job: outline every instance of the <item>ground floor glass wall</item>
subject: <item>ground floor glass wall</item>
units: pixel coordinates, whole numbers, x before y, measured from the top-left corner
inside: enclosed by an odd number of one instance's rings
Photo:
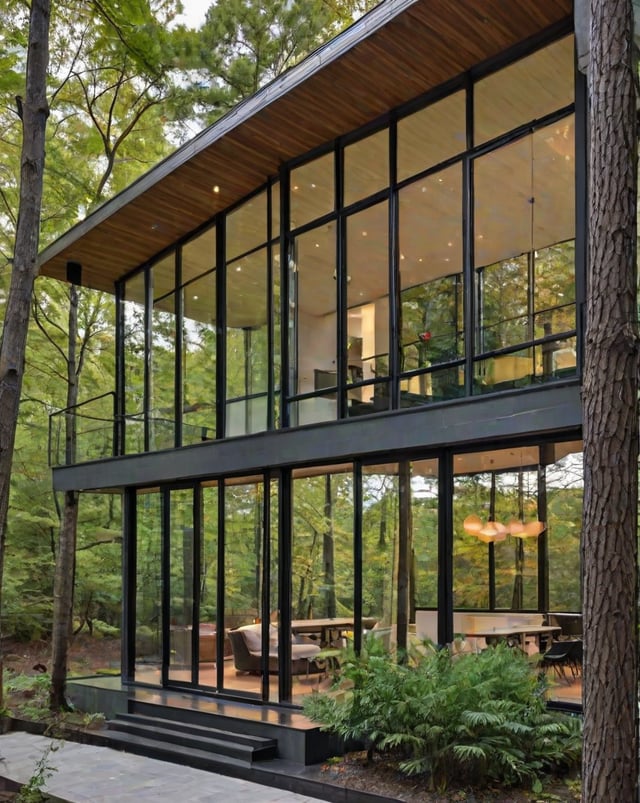
[[[370,638],[379,639],[389,651],[401,650],[428,638],[437,643],[480,634],[472,643],[484,649],[489,616],[493,631],[535,620],[534,637],[525,643],[528,653],[544,650],[550,639],[563,635],[560,629],[535,632],[538,627],[548,628],[552,615],[576,617],[580,607],[580,524],[582,497],[581,442],[525,443],[506,448],[383,461],[314,466],[247,477],[231,477],[180,488],[156,489],[136,494],[134,600],[129,626],[135,628],[135,658],[130,671],[134,680],[159,685],[195,687],[259,701],[299,703],[303,694],[331,684],[325,650],[360,647]]]

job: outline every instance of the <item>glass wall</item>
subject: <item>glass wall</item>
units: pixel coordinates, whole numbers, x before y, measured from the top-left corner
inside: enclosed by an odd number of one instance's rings
[[[273,357],[271,350],[272,305],[270,251],[267,245],[267,227],[268,191],[263,191],[226,216],[226,400],[226,436],[246,434],[267,429],[268,417],[269,364]]]
[[[388,203],[383,202],[367,208],[348,217],[346,222],[347,318],[347,357],[346,378],[348,415],[358,415],[389,407],[390,346],[389,329],[388,264]]]
[[[401,406],[413,406],[436,400],[445,400],[462,395],[464,391],[464,370],[460,361],[465,355],[463,302],[464,296],[462,229],[462,172],[459,164],[407,185],[399,195],[401,368]]]
[[[580,612],[582,606],[581,583],[581,553],[580,548],[584,482],[582,445],[580,441],[548,445],[544,454],[545,464],[548,556],[549,568],[549,610],[557,612]]]
[[[239,627],[250,626],[239,639],[232,631],[230,636],[236,672],[224,674],[224,687],[229,690],[259,696],[262,689],[262,619],[270,613],[262,611],[264,507],[264,485],[261,477],[226,480],[224,484],[224,626],[234,631]]]
[[[577,376],[577,305],[575,249],[575,146],[573,37],[566,37],[444,96],[400,111],[374,131],[352,133],[327,145],[327,152],[282,169],[286,218],[280,221],[280,184],[270,181],[240,204],[215,218],[209,227],[126,282],[123,288],[123,398],[127,452],[157,449],[258,432],[283,425],[296,426],[451,400],[464,395],[512,390]],[[280,237],[287,251],[280,255]]]
[[[140,272],[128,280],[124,286],[122,309],[122,342],[124,373],[124,385],[122,391],[124,418],[125,453],[137,453],[145,451],[145,431],[144,420],[145,398],[145,373],[146,333],[145,312],[146,306],[145,283],[145,272]]]
[[[192,489],[170,491],[169,496],[170,513],[169,518],[168,546],[169,554],[168,580],[169,588],[169,628],[170,648],[168,674],[169,680],[175,682],[191,682],[194,662],[194,614],[195,592],[194,584],[195,574],[195,552],[194,501]]]
[[[464,610],[543,611],[575,611],[580,609],[580,538],[582,507],[582,460],[580,441],[537,445],[456,455],[454,461],[453,591],[455,608]]]
[[[289,286],[289,357],[291,365],[290,393],[304,397],[290,406],[290,424],[299,425],[337,418],[338,353],[337,346],[337,322],[336,223],[329,223],[298,236],[293,243],[288,272]]]
[[[450,597],[441,575],[451,548],[454,634],[468,634],[476,649],[515,632],[514,644],[533,652],[542,648],[557,620],[580,630],[580,535],[582,504],[582,458],[580,441],[523,444],[451,455],[453,470],[447,482],[440,484],[440,457],[294,468],[266,481],[262,475],[214,479],[183,489],[168,488],[138,494],[135,582],[135,681],[176,686],[194,685],[264,701],[300,703],[302,696],[328,681],[316,656],[321,649],[351,647],[367,639],[379,639],[390,652],[415,645],[425,636],[437,643],[445,611],[438,611],[438,604]],[[290,662],[287,684],[282,683],[284,659]],[[523,616],[533,631],[520,634]],[[447,528],[449,504],[453,510],[453,527]]]
[[[576,327],[574,243],[575,221],[574,182],[574,120],[570,116],[476,159],[474,164],[475,220],[474,258],[479,309],[476,324],[476,354],[495,352],[489,357],[475,361],[474,384],[478,392],[520,387],[559,377],[576,375],[575,331]]]
[[[175,275],[175,254],[171,255],[152,267],[150,274],[150,280],[153,297],[151,324],[149,387],[148,407],[149,445],[150,450],[172,448],[176,443],[176,362],[175,357],[177,349]]]
[[[308,471],[302,470],[293,472],[292,553],[292,621],[354,616],[354,602],[353,522],[354,518],[353,476],[351,466],[337,466],[330,469],[322,469],[310,476]],[[321,627],[316,634],[322,639],[333,635],[322,632]]]
[[[216,438],[216,379],[217,351],[216,336],[217,300],[215,260],[216,256],[216,228],[211,228],[183,246],[181,251],[182,307],[183,311],[181,344],[182,392],[182,443],[186,445]]]
[[[134,679],[139,682],[157,684],[161,683],[162,651],[162,585],[163,581],[162,566],[162,497],[158,491],[138,492],[136,503],[136,549],[135,586],[135,609],[133,618],[135,634]]]
[[[200,529],[201,533],[199,577],[197,592],[199,596],[198,614],[199,618],[198,634],[199,638],[199,647],[198,680],[201,685],[215,688],[218,684],[217,676],[218,649],[224,656],[230,654],[230,646],[225,636],[224,628],[219,628],[217,620],[219,576],[218,549],[219,545],[218,530],[219,526],[218,513],[218,501],[219,489],[217,481],[203,485],[201,492]]]

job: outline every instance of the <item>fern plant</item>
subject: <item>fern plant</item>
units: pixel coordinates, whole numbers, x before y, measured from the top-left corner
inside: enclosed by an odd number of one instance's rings
[[[541,775],[551,772],[558,773],[578,765],[581,748],[581,721],[574,717],[548,711],[544,699],[546,679],[534,670],[526,656],[502,644],[478,654],[451,656],[447,650],[437,651],[424,644],[423,651],[414,651],[399,664],[373,643],[367,641],[360,656],[348,650],[341,658],[339,679],[331,692],[311,694],[304,703],[307,715],[349,743],[355,740],[366,747],[370,755],[375,751],[396,762],[404,774],[426,774],[433,787],[444,787],[453,781],[480,786],[492,780],[505,785],[529,783],[536,785]]]

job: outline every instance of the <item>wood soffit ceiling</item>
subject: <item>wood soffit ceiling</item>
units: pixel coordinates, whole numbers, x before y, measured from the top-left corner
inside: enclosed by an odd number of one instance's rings
[[[43,251],[41,258],[41,274],[65,280],[67,261],[79,262],[83,267],[82,284],[112,293],[114,281],[146,261],[278,173],[280,165],[370,121],[569,17],[572,11],[572,0],[482,0],[386,0],[354,25],[175,152],[122,193],[113,198]],[[219,185],[220,193],[213,194],[212,186]]]

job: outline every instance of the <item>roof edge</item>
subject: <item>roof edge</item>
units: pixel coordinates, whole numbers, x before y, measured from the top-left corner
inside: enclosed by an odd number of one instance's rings
[[[198,154],[229,133],[258,112],[288,93],[383,27],[420,0],[383,0],[380,4],[307,56],[301,62],[274,79],[251,96],[242,101],[218,120],[197,134],[138,178],[126,188],[105,202],[47,246],[38,256],[38,268],[54,258],[74,242],[102,223],[118,210],[133,201]]]

